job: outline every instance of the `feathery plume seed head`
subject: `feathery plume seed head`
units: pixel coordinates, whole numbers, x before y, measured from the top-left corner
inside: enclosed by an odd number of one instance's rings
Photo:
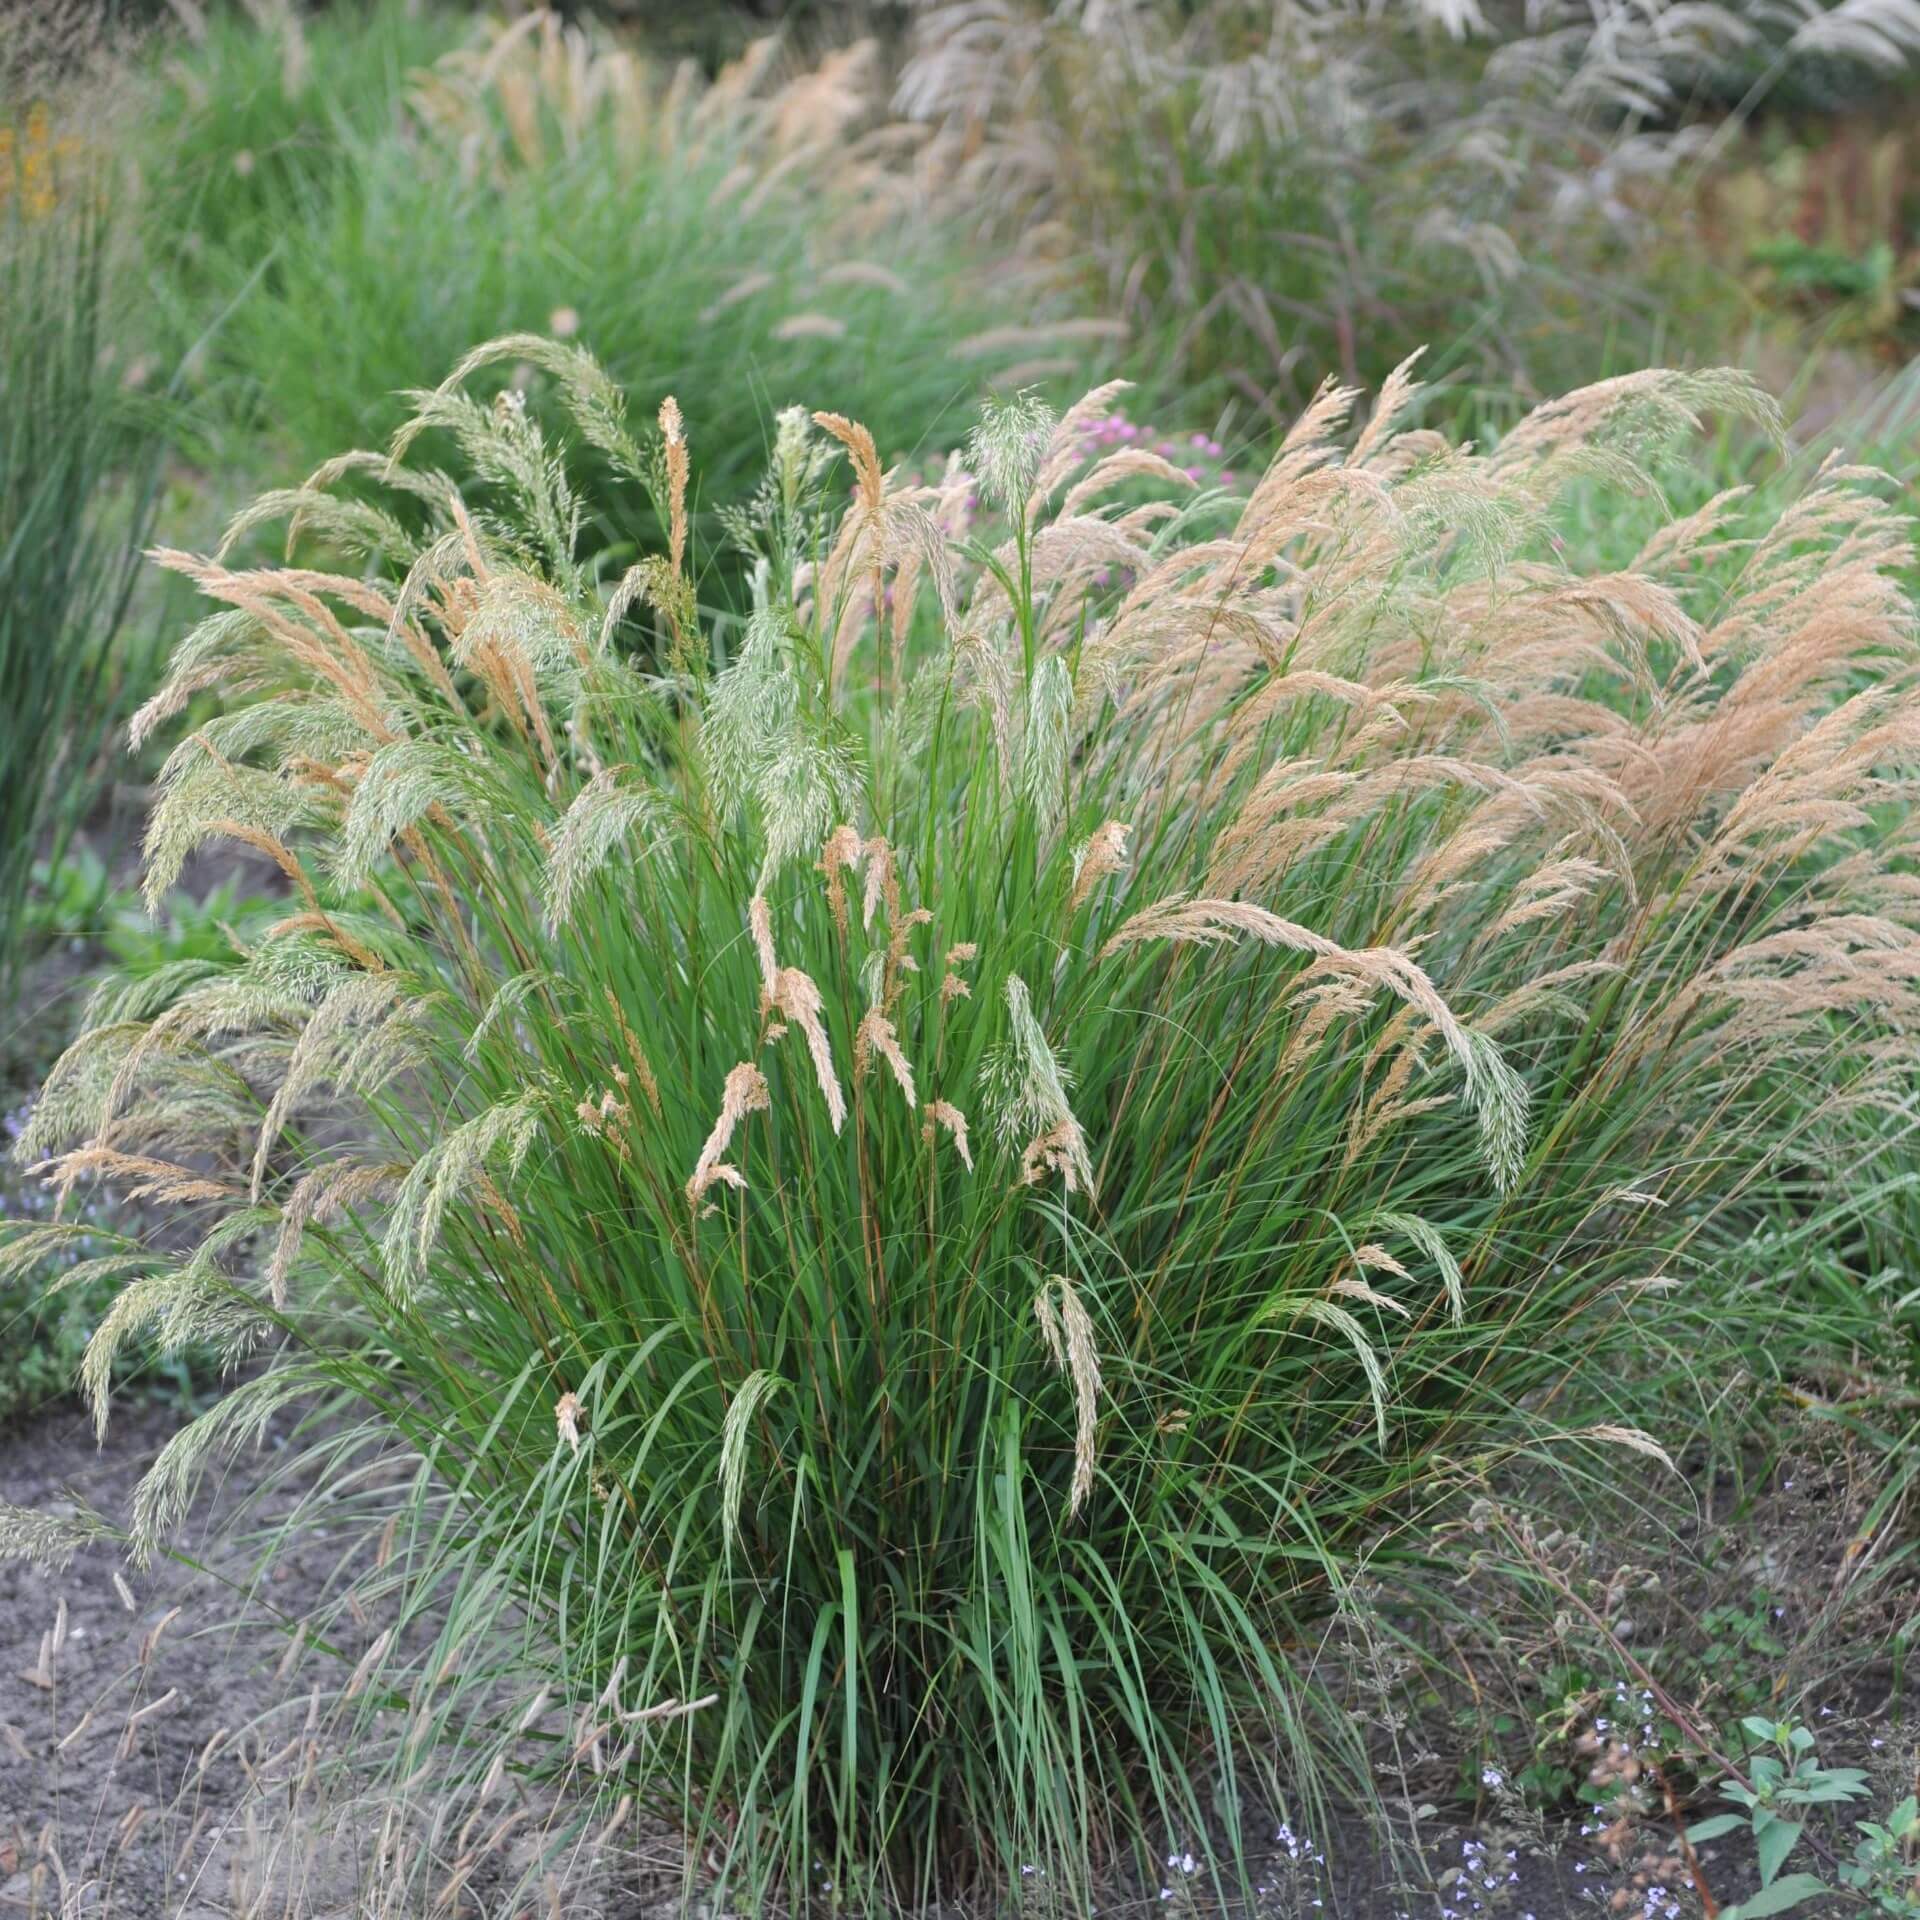
[[[865,514],[873,517],[881,512],[885,498],[885,480],[877,448],[871,433],[866,427],[841,415],[828,412],[814,412],[812,421],[844,446],[854,468],[859,505]]]
[[[658,422],[662,437],[669,501],[669,563],[676,576],[683,571],[686,549],[688,526],[686,499],[689,476],[689,458],[683,420],[677,401],[670,394],[663,401],[659,411]]]
[[[587,884],[619,847],[626,846],[642,859],[654,856],[666,842],[671,812],[663,796],[633,767],[612,767],[597,772],[576,794],[552,839],[546,875],[545,895],[549,924],[556,929],[566,925]]]
[[[1671,1473],[1678,1475],[1680,1471],[1667,1449],[1642,1429],[1618,1424],[1597,1424],[1568,1437],[1591,1439],[1622,1447],[1658,1461]]]
[[[980,419],[968,439],[968,462],[988,497],[1012,518],[1023,517],[1058,417],[1037,393],[1025,389],[1005,399],[989,399],[982,407]]]
[[[1069,1518],[1077,1516],[1093,1486],[1102,1375],[1092,1320],[1071,1281],[1064,1275],[1051,1276],[1034,1297],[1033,1312],[1054,1367],[1070,1376],[1075,1396],[1074,1458],[1069,1497]]]
[[[1288,1303],[1282,1310],[1298,1318],[1315,1322],[1335,1333],[1351,1347],[1365,1379],[1375,1422],[1376,1435],[1381,1447],[1387,1444],[1386,1408],[1388,1393],[1386,1373],[1378,1352],[1360,1323],[1348,1309],[1329,1299],[1313,1296]]]
[[[1074,853],[1072,892],[1070,898],[1070,909],[1077,910],[1091,894],[1102,878],[1124,871],[1130,825],[1116,820],[1109,820],[1101,825]]]
[[[708,1189],[718,1181],[743,1189],[746,1182],[737,1169],[722,1160],[741,1120],[749,1113],[769,1110],[770,1092],[764,1075],[750,1062],[741,1062],[726,1075],[720,1111],[685,1188],[689,1201],[697,1206]]]
[[[911,1111],[917,1103],[912,1069],[901,1049],[894,1025],[878,1008],[872,1008],[863,1017],[857,1031],[855,1047],[856,1079],[864,1079],[875,1056],[885,1059]]]
[[[773,1004],[780,970],[773,939],[770,909],[765,894],[757,893],[750,898],[748,909],[749,930],[761,976],[763,1009]]]
[[[970,1148],[966,1116],[956,1107],[943,1099],[927,1102],[925,1109],[926,1119],[922,1129],[923,1138],[930,1143],[935,1139],[936,1126],[945,1130],[951,1138],[965,1168],[971,1174],[974,1164]]]
[[[549,1100],[544,1088],[534,1088],[494,1105],[456,1127],[427,1148],[401,1180],[393,1202],[381,1248],[386,1277],[397,1299],[412,1300],[427,1278],[429,1263],[448,1213],[464,1195],[490,1191],[489,1163],[499,1158],[510,1175],[518,1172],[537,1134]]]
[[[831,450],[815,437],[812,417],[805,407],[791,406],[781,409],[776,416],[772,468],[783,504],[791,515],[816,488],[827,466]]]
[[[863,926],[871,930],[878,909],[884,902],[890,927],[898,924],[902,915],[902,901],[895,858],[892,848],[883,836],[875,836],[863,843],[862,854],[866,862],[863,895]]]
[[[945,971],[940,990],[940,1000],[943,1007],[960,998],[971,998],[971,984],[957,971],[961,967],[971,964],[978,954],[976,944],[964,941],[950,948],[945,956]]]
[[[8,1503],[0,1503],[0,1558],[20,1560],[57,1572],[70,1565],[75,1555],[97,1542],[113,1538],[113,1529],[99,1516],[85,1510],[55,1516]]]
[[[845,1118],[845,1099],[833,1065],[830,1041],[823,1020],[824,999],[818,986],[802,969],[779,966],[774,946],[769,910],[764,895],[756,893],[749,904],[749,923],[762,975],[762,1013],[776,1013],[802,1034],[835,1133],[839,1134]]]
[[[757,608],[749,620],[740,654],[710,683],[699,734],[711,797],[722,819],[731,824],[751,801],[766,843],[759,884],[763,890],[788,862],[820,848],[835,822],[853,809],[861,787],[860,768],[843,740],[823,736],[801,713],[801,692],[786,655],[783,623],[775,611]]]
[[[1085,1136],[1067,1100],[1072,1074],[1056,1055],[1032,1009],[1029,990],[1019,974],[1010,974],[1004,991],[1009,1020],[1009,1036],[989,1050],[982,1064],[982,1083],[1000,1140],[1007,1146],[1024,1141],[1019,1184],[1032,1184],[1048,1171],[1061,1172],[1071,1191],[1092,1190],[1094,1182]]]
[[[316,1390],[320,1375],[313,1363],[283,1362],[235,1388],[169,1439],[135,1489],[129,1543],[135,1563],[146,1567],[183,1518],[195,1487],[214,1458],[259,1443],[277,1413]]]
[[[823,846],[819,866],[824,875],[829,908],[836,926],[844,938],[849,931],[848,910],[843,872],[858,870],[866,850],[858,831],[848,823],[834,828]]]
[[[1064,807],[1070,724],[1074,703],[1073,678],[1066,659],[1052,654],[1038,663],[1026,692],[1026,727],[1021,756],[1021,789],[1041,826],[1051,828]]]
[[[745,1485],[748,1439],[751,1426],[765,1401],[786,1382],[770,1371],[757,1368],[742,1381],[726,1409],[722,1425],[717,1473],[721,1499],[723,1540],[730,1553],[737,1536]]]
[[[1517,1179],[1527,1148],[1528,1089],[1490,1037],[1463,1028],[1427,975],[1407,953],[1393,948],[1349,949],[1250,902],[1219,899],[1191,899],[1175,894],[1132,915],[1105,944],[1099,956],[1104,960],[1142,942],[1160,940],[1218,946],[1242,937],[1312,956],[1325,966],[1355,975],[1390,992],[1428,1020],[1443,1039],[1461,1071],[1467,1096],[1478,1118],[1485,1157],[1496,1183],[1505,1191]]]
[[[1068,1118],[1034,1137],[1023,1147],[1017,1183],[1023,1186],[1037,1185],[1048,1173],[1059,1174],[1069,1195],[1085,1191],[1091,1194],[1094,1187],[1094,1176],[1084,1134],[1076,1120]]]

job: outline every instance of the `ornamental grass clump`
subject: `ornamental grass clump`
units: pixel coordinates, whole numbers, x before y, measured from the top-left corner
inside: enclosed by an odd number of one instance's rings
[[[650,416],[670,389],[702,426],[701,508],[754,485],[770,413],[795,391],[830,393],[894,445],[950,445],[984,383],[1089,339],[1118,331],[1070,321],[1020,267],[979,245],[973,212],[931,207],[913,159],[918,137],[887,119],[885,65],[872,41],[820,46],[804,59],[790,37],[757,39],[716,71],[660,57],[593,21],[515,7],[510,22],[380,0],[351,10],[274,9],[270,29],[216,11],[204,34],[136,68],[124,151],[147,185],[139,202],[159,328],[188,357],[206,468],[239,475],[231,500],[309,468],[343,447],[386,438],[404,416],[397,392],[431,384],[476,340],[515,329],[588,339]],[[582,547],[620,545],[640,507],[604,467],[575,470],[593,498]],[[1002,328],[1008,302],[1053,324]]]
[[[154,406],[123,390],[124,361],[114,348],[113,260],[123,242],[98,151],[64,128],[98,100],[36,97],[34,71],[18,69],[13,47],[0,50],[0,414],[7,423],[0,444],[0,769],[0,1002],[9,998],[24,951],[24,910],[37,860],[53,866],[98,796],[102,742],[148,688],[136,650],[115,652],[155,506],[158,427]]]
[[[416,413],[460,442],[474,482],[362,455],[267,503],[311,563],[255,570],[164,552],[213,601],[136,732],[224,698],[167,760],[146,842],[155,899],[206,839],[247,843],[287,876],[286,916],[244,952],[99,990],[21,1142],[54,1183],[120,1181],[196,1225],[92,1255],[125,1279],[86,1356],[85,1385],[104,1421],[117,1353],[139,1332],[254,1357],[246,1377],[157,1460],[134,1515],[137,1551],[160,1547],[209,1457],[317,1389],[345,1389],[426,1462],[408,1597],[352,1688],[433,1727],[476,1772],[590,1760],[607,1792],[680,1821],[715,1902],[884,1906],[1047,1879],[1069,1904],[1174,1845],[1233,1872],[1253,1810],[1353,1784],[1361,1756],[1312,1673],[1311,1636],[1365,1557],[1394,1552],[1409,1518],[1513,1445],[1659,1449],[1621,1404],[1634,1358],[1779,1286],[1738,1259],[1784,1153],[1801,1168],[1913,1065],[1920,909],[1889,814],[1920,738],[1902,526],[1865,471],[1832,464],[1771,520],[1731,493],[1663,529],[1617,573],[1571,572],[1553,528],[1565,489],[1634,490],[1705,410],[1767,411],[1740,376],[1642,372],[1549,404],[1484,453],[1403,425],[1416,390],[1403,367],[1354,432],[1352,392],[1323,390],[1247,497],[1204,496],[1156,453],[1089,443],[1112,386],[1057,418],[1029,397],[996,404],[936,479],[899,484],[861,424],[829,411],[780,413],[765,484],[726,513],[753,603],[723,617],[697,598],[686,515],[700,432],[670,401],[643,431],[584,352],[520,338],[475,353]],[[471,396],[488,366],[535,360],[591,452],[655,501],[653,551],[617,580],[584,570],[567,455],[519,395]],[[572,1730],[556,1743],[446,1707],[492,1594]],[[13,1263],[49,1252],[59,1226],[15,1236]]]

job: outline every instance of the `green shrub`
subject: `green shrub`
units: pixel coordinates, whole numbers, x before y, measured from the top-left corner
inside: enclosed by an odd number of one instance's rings
[[[1186,1848],[1232,1879],[1247,1809],[1359,1785],[1364,1756],[1311,1674],[1313,1634],[1363,1563],[1415,1552],[1410,1522],[1514,1448],[1660,1450],[1632,1421],[1630,1379],[1667,1343],[1785,1311],[1744,1250],[1786,1156],[1801,1168],[1910,1061],[1920,955],[1913,897],[1867,818],[1912,760],[1914,663],[1900,524],[1859,471],[1836,467],[1757,523],[1734,495],[1657,530],[1628,570],[1571,570],[1555,526],[1569,484],[1632,490],[1702,408],[1762,409],[1738,376],[1636,375],[1540,409],[1489,454],[1401,430],[1403,376],[1348,441],[1349,393],[1323,392],[1247,499],[1191,498],[1156,455],[1090,452],[1111,388],[1058,420],[1030,398],[988,411],[964,461],[921,488],[890,483],[867,432],[837,414],[783,413],[766,482],[727,518],[753,556],[754,606],[731,623],[695,611],[685,509],[699,425],[631,433],[617,388],[575,351],[513,340],[475,354],[420,410],[489,482],[481,509],[434,472],[392,471],[433,527],[415,542],[361,501],[289,500],[326,565],[263,574],[169,556],[220,605],[183,643],[142,731],[216,684],[233,699],[173,751],[146,842],[156,900],[201,840],[236,836],[281,863],[295,910],[245,956],[105,983],[20,1143],[60,1187],[104,1176],[185,1210],[193,1251],[126,1239],[96,1259],[125,1283],[84,1364],[102,1418],[120,1346],[138,1332],[272,1357],[156,1462],[134,1516],[142,1552],[164,1540],[208,1458],[308,1392],[344,1388],[428,1460],[398,1613],[345,1688],[479,1776],[592,1756],[601,1785],[680,1818],[722,1904],[885,1906],[1046,1873],[1065,1911],[1084,1911],[1099,1878]],[[655,501],[659,551],[606,594],[578,561],[565,455],[516,391],[477,400],[465,380],[533,356],[593,455]],[[572,1716],[558,1739],[474,1707],[489,1620]],[[636,612],[655,632],[644,672],[609,637]],[[61,1246],[56,1226],[11,1237],[15,1266]]]
[[[0,1332],[5,1336],[0,1359],[0,1427],[31,1416],[71,1395],[88,1337],[117,1290],[111,1278],[95,1283],[88,1299],[81,1290],[50,1290],[55,1273],[34,1271],[21,1274],[0,1285]],[[18,1183],[10,1168],[8,1181],[0,1187],[0,1208],[17,1219],[23,1196],[30,1205],[45,1196],[12,1191]],[[75,1238],[68,1257],[77,1262],[94,1251],[88,1242]]]
[[[89,1272],[88,1263],[109,1253],[115,1239],[110,1206],[86,1209],[49,1262],[15,1272],[0,1283],[0,1430],[35,1418],[56,1407],[73,1408],[85,1347],[118,1294],[115,1272]],[[143,1346],[130,1353],[123,1376],[128,1392],[168,1399],[184,1412],[194,1410],[196,1388],[219,1387],[219,1369],[206,1354],[181,1351],[162,1358]],[[0,1216],[19,1222],[50,1216],[52,1199],[8,1167],[0,1171]]]

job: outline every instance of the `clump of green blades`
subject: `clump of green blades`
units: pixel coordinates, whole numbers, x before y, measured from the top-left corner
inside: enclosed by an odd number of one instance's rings
[[[213,600],[141,726],[224,692],[168,759],[147,838],[155,890],[209,836],[250,843],[287,875],[287,914],[241,954],[97,989],[90,1025],[48,1080],[23,1145],[57,1183],[128,1182],[202,1230],[110,1249],[124,1283],[85,1369],[104,1419],[115,1351],[138,1332],[268,1357],[160,1457],[141,1500],[138,1546],[159,1544],[208,1457],[321,1387],[343,1389],[427,1460],[397,1560],[398,1623],[364,1689],[477,1780],[498,1766],[576,1772],[680,1821],[715,1900],[906,1904],[1043,1870],[1070,1899],[1174,1844],[1237,1871],[1243,1806],[1362,1788],[1367,1761],[1305,1652],[1363,1560],[1417,1574],[1408,1521],[1513,1449],[1659,1458],[1618,1397],[1697,1333],[1787,1311],[1738,1256],[1784,1159],[1860,1150],[1879,1085],[1909,1070],[1920,944],[1894,811],[1916,741],[1902,532],[1867,474],[1834,468],[1772,515],[1730,495],[1660,529],[1629,565],[1582,572],[1554,532],[1568,492],[1632,488],[1714,409],[1761,410],[1733,375],[1637,374],[1542,407],[1491,453],[1406,428],[1407,368],[1352,429],[1353,394],[1324,390],[1246,498],[1202,495],[1158,454],[1090,444],[1112,388],[1058,418],[1031,399],[994,407],[944,471],[909,484],[842,415],[782,413],[767,483],[726,514],[746,598],[702,606],[687,507],[700,429],[670,404],[644,433],[584,353],[522,336],[471,354],[391,452],[352,457],[244,519],[291,518],[300,552],[280,570],[165,555]],[[583,564],[567,431],[656,504],[659,529],[618,581]],[[544,1747],[451,1657],[492,1634],[575,1719]],[[468,390],[502,364],[528,374],[498,400]],[[13,1237],[8,1262],[37,1259],[59,1228]]]

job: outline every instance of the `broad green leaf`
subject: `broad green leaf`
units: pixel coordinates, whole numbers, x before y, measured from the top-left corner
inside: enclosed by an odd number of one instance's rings
[[[1797,1843],[1803,1829],[1803,1823],[1775,1818],[1756,1831],[1756,1852],[1763,1886],[1770,1886]]]
[[[1749,1823],[1745,1816],[1737,1813],[1728,1813],[1714,1816],[1686,1828],[1686,1837],[1689,1842],[1699,1844],[1747,1827]]]
[[[1787,1912],[1804,1901],[1828,1891],[1824,1883],[1811,1874],[1797,1873],[1785,1877],[1748,1900],[1721,1910],[1721,1920],[1764,1920],[1768,1916]]]

